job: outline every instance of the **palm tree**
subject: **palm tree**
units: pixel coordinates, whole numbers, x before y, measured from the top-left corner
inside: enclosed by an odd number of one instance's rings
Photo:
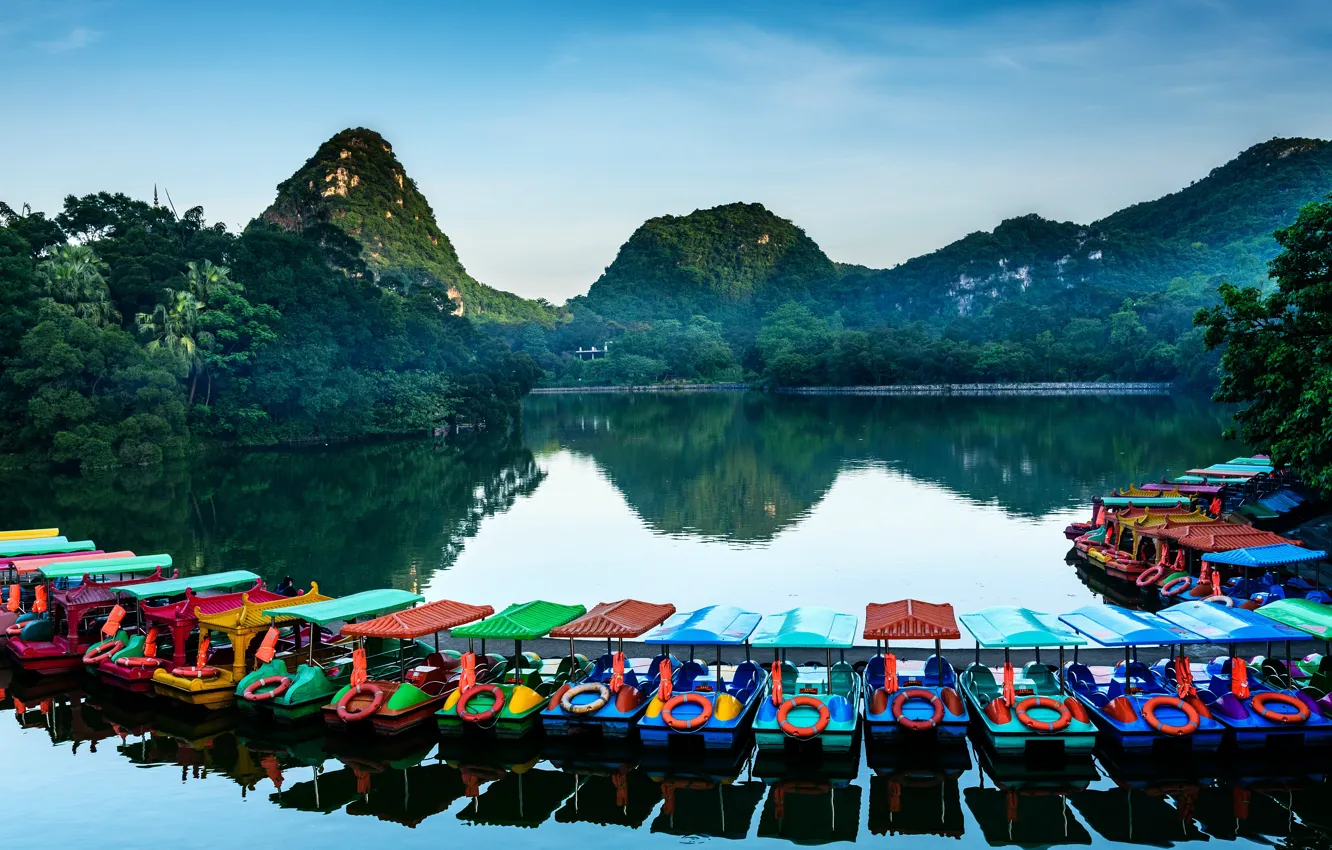
[[[186,288],[195,298],[201,309],[206,309],[212,296],[217,293],[229,289],[242,292],[243,287],[229,278],[230,271],[228,267],[215,265],[209,260],[204,260],[201,265],[194,262],[187,263],[187,271],[185,275]]]
[[[199,376],[207,369],[202,353],[212,347],[213,335],[198,328],[200,304],[192,292],[167,289],[164,293],[164,301],[157,304],[152,313],[141,313],[136,316],[136,326],[139,334],[149,340],[146,346],[149,351],[165,350],[177,356],[187,365],[191,379],[188,404],[193,404]]]
[[[63,244],[52,249],[51,255],[37,267],[47,302],[65,306],[76,316],[100,327],[119,322],[120,316],[110,297],[108,288],[102,273],[107,267],[88,246]]]

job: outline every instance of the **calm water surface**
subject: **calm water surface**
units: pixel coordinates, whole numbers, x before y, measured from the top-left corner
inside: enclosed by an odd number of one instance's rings
[[[1099,597],[1065,561],[1064,524],[1086,516],[1092,494],[1239,454],[1243,448],[1219,438],[1227,417],[1204,402],[1163,398],[888,399],[727,396],[551,396],[529,400],[521,440],[472,439],[450,446],[419,442],[228,453],[179,467],[79,477],[0,473],[0,527],[48,525],[119,548],[172,553],[184,573],[246,568],[275,580],[289,574],[335,595],[387,585],[496,606],[537,597],[586,604],[633,595],[689,607],[721,601],[768,613],[798,604],[825,604],[860,614],[866,601],[910,596],[952,601],[961,611],[1009,601],[1057,612]],[[804,765],[740,755],[722,762],[646,761],[641,753],[558,752],[548,743],[469,751],[439,747],[429,735],[388,745],[326,741],[319,726],[294,736],[240,726],[232,713],[188,714],[162,702],[102,694],[81,677],[30,682],[0,667],[0,750],[26,800],[43,801],[41,817],[14,817],[32,828],[6,831],[8,847],[102,845],[113,827],[126,843],[200,847],[361,845],[436,846],[464,840],[565,848],[600,841],[663,845],[722,841],[887,842],[897,846],[1172,845],[1216,840],[1295,847],[1327,847],[1332,797],[1316,763],[1118,764],[1105,758],[1046,769],[989,764],[981,752],[919,757],[875,752],[844,764]]]

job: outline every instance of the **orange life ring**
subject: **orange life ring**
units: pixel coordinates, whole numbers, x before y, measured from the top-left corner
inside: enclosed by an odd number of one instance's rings
[[[491,719],[498,715],[503,708],[505,700],[504,692],[498,685],[491,683],[475,684],[461,695],[457,704],[457,713],[460,719],[468,722],[482,723]],[[490,707],[480,712],[470,712],[465,708],[472,698],[483,693],[490,693],[493,697],[493,701]]]
[[[1160,592],[1163,596],[1170,597],[1178,596],[1190,587],[1191,579],[1185,575],[1181,575],[1168,582],[1162,587]]]
[[[1059,701],[1049,697],[1041,696],[1031,696],[1018,703],[1015,710],[1018,720],[1025,726],[1037,732],[1058,732],[1068,727],[1072,720],[1072,714],[1066,705]],[[1037,707],[1058,711],[1060,716],[1056,721],[1041,721],[1031,718],[1027,712]]]
[[[335,705],[337,716],[346,723],[352,723],[369,717],[377,712],[385,702],[385,694],[376,684],[367,682],[359,685],[349,686]],[[350,699],[361,693],[370,693],[371,701],[367,706],[355,711],[351,710],[348,706]]]
[[[88,665],[97,664],[107,659],[124,648],[125,644],[119,639],[104,641],[89,648],[83,656],[83,663]]]
[[[917,731],[925,731],[935,728],[942,720],[944,713],[944,707],[942,701],[935,693],[923,688],[909,688],[899,693],[895,698],[891,706],[892,715],[897,724],[908,730]],[[929,719],[919,720],[904,716],[902,712],[906,702],[913,699],[920,699],[929,702],[932,707],[932,715]]]
[[[1177,697],[1167,696],[1156,696],[1151,698],[1142,706],[1141,713],[1145,721],[1155,730],[1165,735],[1174,736],[1184,736],[1192,734],[1198,730],[1200,722],[1200,717],[1196,709],[1187,702]],[[1176,726],[1165,724],[1156,717],[1156,710],[1162,706],[1172,706],[1186,714],[1187,721],[1184,725]]]
[[[160,659],[153,657],[142,656],[140,657],[123,657],[115,660],[115,664],[119,666],[128,667],[154,667],[162,663]]]
[[[830,713],[826,705],[816,698],[808,695],[798,695],[784,701],[777,711],[777,722],[784,734],[796,738],[810,738],[822,733],[830,721]],[[818,710],[818,719],[814,725],[798,727],[790,723],[788,718],[791,710],[800,706],[810,707]],[[709,703],[704,715],[711,715],[711,706]]]
[[[670,728],[676,731],[686,732],[702,726],[710,719],[713,713],[713,704],[698,693],[688,692],[675,695],[663,706],[660,716],[664,723]],[[685,719],[678,719],[674,717],[673,710],[687,703],[699,704],[701,711],[699,715]]]
[[[207,666],[184,666],[175,668],[171,671],[171,675],[183,678],[206,679],[213,678],[219,675],[218,669]]]
[[[280,675],[263,677],[250,683],[243,691],[242,696],[248,701],[264,701],[272,699],[286,692],[292,684],[292,680],[287,676]],[[259,690],[270,685],[276,686],[264,691]]]
[[[1306,722],[1311,715],[1308,706],[1292,694],[1275,691],[1264,691],[1253,696],[1250,702],[1251,707],[1261,716],[1269,721],[1278,723],[1289,724]],[[1298,709],[1296,714],[1275,711],[1266,707],[1268,702],[1275,702]]]
[[[1165,572],[1165,568],[1162,564],[1157,564],[1143,571],[1135,580],[1136,585],[1140,588],[1144,588],[1151,584],[1156,582]]]

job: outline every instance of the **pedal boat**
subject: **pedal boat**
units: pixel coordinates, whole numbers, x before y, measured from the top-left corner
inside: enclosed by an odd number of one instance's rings
[[[545,636],[553,629],[571,622],[587,613],[583,605],[564,605],[538,600],[512,604],[499,613],[450,632],[454,638],[468,638],[470,648],[463,656],[460,682],[435,716],[442,735],[478,733],[500,738],[518,738],[541,726],[541,713],[559,687],[571,678],[575,666],[574,659],[564,659],[552,669],[534,654],[523,655],[522,640],[534,640]],[[483,672],[478,666],[472,643],[481,639],[483,655],[485,640],[514,640],[514,656],[506,662],[492,662]]]
[[[29,613],[36,596],[36,587],[42,584],[39,568],[57,562],[102,560],[135,556],[132,551],[109,552],[95,550],[52,554],[22,555],[0,558],[0,572],[7,577],[8,582],[3,589],[3,604],[0,608],[0,647],[7,645],[10,637],[9,630],[24,614]]]
[[[172,565],[169,554],[86,562],[78,561],[58,562],[39,568],[39,595],[45,596],[49,606],[46,612],[34,611],[22,617],[14,624],[8,648],[17,666],[25,670],[46,675],[78,670],[82,666],[85,653],[95,644],[102,641],[101,629],[105,618],[118,604],[117,588],[131,585],[158,582],[164,579],[162,568]],[[66,629],[64,634],[56,634],[57,625]]]
[[[24,540],[57,537],[59,533],[59,528],[45,528],[43,529],[20,529],[0,530],[0,543],[9,543]]]
[[[984,732],[984,738],[999,756],[1016,756],[1048,750],[1070,755],[1091,753],[1096,743],[1096,729],[1082,704],[1066,692],[1057,670],[1063,667],[1065,648],[1085,645],[1087,641],[1057,620],[1054,616],[1019,607],[999,606],[960,616],[960,620],[976,640],[976,659],[959,676],[959,687]],[[980,649],[1004,649],[1004,665],[997,673],[980,663]],[[1013,648],[1034,648],[1036,659],[1025,664],[1019,676],[1013,669],[1011,657]],[[1039,656],[1041,647],[1057,647],[1060,656],[1058,669],[1041,662]]]
[[[636,638],[661,624],[676,611],[675,606],[627,599],[610,603],[600,603],[585,615],[552,630],[549,637],[569,639],[569,661],[575,668],[568,681],[560,685],[541,712],[542,726],[548,735],[590,734],[615,739],[626,739],[632,736],[638,721],[657,692],[662,662],[667,661],[667,670],[676,665],[664,656],[651,659],[642,675],[627,660],[623,651],[623,640]],[[607,641],[607,652],[592,663],[580,665],[574,639],[603,639]],[[611,640],[618,641],[617,648],[612,652]]]
[[[248,592],[251,599],[284,598],[266,592],[260,577],[250,571],[237,570],[117,588],[118,598],[133,600],[137,605],[139,620],[138,634],[115,635],[109,640],[91,647],[85,655],[85,668],[107,684],[136,693],[153,692],[153,675],[160,666],[169,669],[186,666],[187,642],[198,625],[194,610],[205,603],[212,610],[225,610],[224,605],[233,608],[241,605],[243,592]],[[159,657],[158,635],[164,633],[169,639],[170,658]]]
[[[259,647],[253,645],[256,637],[275,626],[282,630],[300,622],[292,618],[284,618],[277,612],[282,609],[330,599],[320,594],[317,583],[312,583],[310,590],[296,597],[280,596],[265,590],[254,594],[242,593],[239,605],[232,605],[230,598],[212,605],[209,599],[201,599],[195,607],[200,643],[208,651],[214,634],[226,640],[213,648],[211,657],[196,658],[200,663],[186,667],[160,668],[153,673],[154,694],[190,705],[220,710],[234,704],[236,683],[248,674]],[[301,628],[287,628],[288,634],[275,649],[285,653],[296,653],[301,647]],[[231,606],[221,610],[212,610],[223,605]]]
[[[58,536],[0,541],[0,574],[7,584],[18,580],[18,571],[25,561],[66,556],[85,556],[101,552],[91,540],[69,541],[65,536]]]
[[[957,640],[961,637],[952,606],[909,599],[883,604],[867,604],[864,638],[875,642],[876,652],[865,667],[865,717],[867,733],[871,741],[915,741],[932,739],[941,743],[958,743],[965,739],[971,716],[958,691],[957,675],[952,665],[941,653],[941,640]],[[935,653],[922,664],[900,661],[890,652],[891,640],[933,640]]]
[[[1249,663],[1259,668],[1264,677],[1287,689],[1298,688],[1319,702],[1327,713],[1332,714],[1332,700],[1324,701],[1332,692],[1332,654],[1311,654],[1298,661],[1291,661],[1288,642],[1285,662],[1276,659],[1259,657]],[[1332,607],[1305,599],[1288,599],[1274,602],[1258,609],[1258,613],[1266,618],[1296,629],[1315,639],[1332,642]]]
[[[1213,752],[1221,745],[1227,728],[1211,716],[1212,712],[1194,690],[1189,671],[1180,683],[1179,670],[1190,671],[1188,657],[1182,655],[1174,662],[1175,682],[1136,659],[1139,646],[1162,646],[1172,648],[1201,640],[1197,635],[1156,615],[1109,605],[1089,605],[1059,617],[1062,622],[1102,647],[1125,649],[1125,660],[1107,673],[1095,672],[1076,657],[1063,668],[1064,684],[1084,706],[1096,726],[1117,746],[1128,751],[1149,751],[1162,748],[1176,751]]]
[[[439,651],[439,633],[493,614],[491,606],[475,606],[444,599],[413,608],[406,607],[422,598],[400,590],[383,590],[353,595],[362,598],[363,617],[376,608],[380,616],[342,626],[341,635],[357,644],[350,657],[338,660],[335,664],[308,664],[297,670],[289,689],[272,700],[275,712],[287,710],[294,718],[303,703],[308,705],[317,699],[326,724],[332,729],[353,732],[365,730],[381,735],[396,735],[429,723],[435,711],[457,687],[462,665],[457,653]],[[419,639],[433,635],[433,648]],[[349,606],[339,617],[345,621],[352,610]],[[321,617],[339,613],[326,611]]]
[[[863,694],[861,677],[845,659],[845,651],[853,645],[858,624],[856,616],[821,607],[806,606],[763,617],[749,642],[756,649],[770,649],[774,652],[771,673],[763,687],[752,729],[759,749],[781,751],[789,746],[805,749],[816,748],[827,753],[848,752],[860,743],[857,737]],[[798,667],[786,657],[790,650],[824,650],[824,665],[809,661]],[[838,652],[838,662],[831,660],[834,649]]]
[[[1332,743],[1332,715],[1327,702],[1316,700],[1308,693],[1281,687],[1283,683],[1249,673],[1247,663],[1235,656],[1235,643],[1282,643],[1307,639],[1306,633],[1252,611],[1226,607],[1200,601],[1177,605],[1160,612],[1162,618],[1197,635],[1197,641],[1227,645],[1230,654],[1213,660],[1194,681],[1199,697],[1217,720],[1229,729],[1237,747],[1244,748],[1283,743],[1310,746]],[[1160,661],[1156,668],[1173,679],[1173,671]]]
[[[753,718],[766,683],[767,673],[748,657],[748,639],[761,620],[760,615],[731,606],[708,606],[689,613],[677,613],[646,637],[645,644],[664,647],[661,655],[669,657],[671,644],[693,647],[714,645],[717,649],[715,675],[710,679],[704,662],[692,658],[668,676],[664,671],[660,678],[662,685],[638,723],[640,739],[647,747],[665,747],[674,739],[701,738],[705,749],[728,749],[738,744],[750,732]],[[722,648],[744,644],[746,648],[746,660],[735,667],[727,678],[722,665]]]

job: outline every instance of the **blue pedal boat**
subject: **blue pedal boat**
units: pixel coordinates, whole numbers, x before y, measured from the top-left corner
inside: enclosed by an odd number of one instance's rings
[[[1332,743],[1332,719],[1312,696],[1301,691],[1283,689],[1277,683],[1250,673],[1245,662],[1235,656],[1235,643],[1285,642],[1306,639],[1305,632],[1261,616],[1257,612],[1225,607],[1207,602],[1193,602],[1175,606],[1160,613],[1161,617],[1198,635],[1201,642],[1227,645],[1230,654],[1214,659],[1195,679],[1198,695],[1216,719],[1229,729],[1238,747],[1255,747],[1273,743],[1313,745]],[[1172,678],[1174,674],[1163,661],[1156,667]]]
[[[667,662],[666,669],[677,668],[679,663],[665,655],[652,659],[642,675],[629,663],[623,651],[623,640],[636,638],[660,624],[676,612],[675,606],[628,599],[609,603],[600,603],[585,615],[551,631],[549,637],[569,639],[571,679],[559,687],[541,712],[542,725],[547,734],[558,735],[586,733],[599,734],[604,738],[626,739],[630,736],[658,690],[663,661]],[[606,639],[608,652],[582,667],[573,642],[580,639]],[[611,640],[618,640],[617,649],[611,650]]]
[[[788,743],[816,746],[825,752],[847,752],[856,744],[863,696],[861,678],[845,659],[845,652],[854,642],[857,624],[856,616],[817,606],[804,606],[764,617],[750,640],[751,647],[773,649],[772,672],[764,688],[753,728],[759,750],[784,750]],[[798,666],[786,657],[789,650],[824,650],[825,665],[810,662]],[[835,664],[832,659],[833,649],[838,651],[839,659]]]
[[[951,605],[907,599],[888,603],[867,604],[864,638],[875,641],[876,653],[868,662],[865,672],[865,716],[867,732],[871,740],[917,739],[931,737],[940,742],[960,742],[965,739],[971,715],[958,691],[955,669],[941,653],[941,640],[960,640],[961,634]],[[889,643],[894,640],[933,640],[935,653],[921,665],[899,661],[890,651]]]
[[[715,676],[709,678],[709,670],[703,661],[690,659],[670,676],[661,675],[661,682],[670,682],[669,688],[661,687],[638,722],[641,742],[648,747],[665,747],[673,738],[700,737],[707,749],[726,749],[738,743],[748,732],[768,674],[749,658],[735,667],[727,680],[722,667],[722,647],[744,645],[761,620],[760,615],[731,606],[708,606],[692,612],[675,614],[645,639],[645,644],[663,647],[662,655],[669,656],[671,644],[693,647],[714,645],[717,649]]]
[[[1089,754],[1094,749],[1097,731],[1082,703],[1067,693],[1058,671],[1063,665],[1065,648],[1086,645],[1086,641],[1053,616],[1018,607],[998,606],[960,616],[961,622],[977,640],[976,659],[959,675],[959,687],[983,727],[986,739],[1000,756],[1019,756],[1044,749],[1070,754]],[[980,663],[980,648],[1003,649],[1005,661],[997,679],[994,671]],[[1037,657],[1016,674],[1010,656],[1013,648],[1033,648]],[[1058,647],[1060,657],[1059,669],[1040,662],[1040,647]]]
[[[1137,660],[1137,646],[1178,646],[1202,640],[1195,634],[1156,615],[1109,605],[1089,605],[1058,617],[1061,621],[1101,646],[1125,649],[1125,659],[1106,676],[1099,675],[1076,658],[1062,669],[1065,685],[1088,710],[1094,724],[1124,750],[1149,750],[1162,745],[1201,752],[1214,752],[1222,743],[1227,728],[1216,720],[1188,682],[1168,681],[1162,673]],[[1186,656],[1180,656],[1173,671],[1189,663]]]

